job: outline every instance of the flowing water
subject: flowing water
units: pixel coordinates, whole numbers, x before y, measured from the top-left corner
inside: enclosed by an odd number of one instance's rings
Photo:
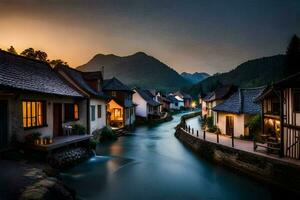
[[[230,170],[223,168],[198,157],[189,149],[184,146],[181,142],[174,137],[174,128],[178,123],[182,114],[174,115],[173,121],[153,126],[148,126],[138,127],[128,135],[121,137],[116,141],[112,143],[98,146],[96,152],[97,156],[61,174],[63,181],[70,187],[76,190],[77,196],[81,199],[150,199],[158,200],[165,199],[171,200],[178,199],[228,199],[232,200],[237,199],[272,199],[280,195],[281,191],[275,190],[263,184]]]

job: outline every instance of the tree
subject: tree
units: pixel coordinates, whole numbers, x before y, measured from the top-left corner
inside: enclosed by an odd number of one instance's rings
[[[285,75],[291,75],[300,72],[300,40],[298,36],[294,34],[288,46],[286,54],[287,58],[287,64],[285,72]]]
[[[11,47],[7,49],[7,51],[13,54],[17,54],[16,55],[18,54],[13,46],[9,46]]]
[[[46,61],[47,61],[47,57],[48,57],[47,53],[39,50],[35,51],[35,56],[37,60]]]
[[[57,60],[51,60],[49,63],[53,68],[57,66],[62,65],[68,66],[67,62],[64,61],[60,59],[55,59]]]
[[[35,50],[32,48],[29,48],[25,49],[22,53],[21,51],[21,55],[32,59],[36,59],[36,57]]]

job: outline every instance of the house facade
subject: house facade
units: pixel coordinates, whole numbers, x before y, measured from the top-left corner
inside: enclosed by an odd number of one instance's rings
[[[180,102],[180,101],[172,95],[168,95],[166,98],[170,101],[170,110],[180,110],[180,105],[181,107]]]
[[[72,86],[72,87],[85,96],[87,100],[88,114],[88,118],[89,124],[87,128],[89,133],[93,133],[93,132],[102,128],[105,126],[107,121],[106,116],[106,103],[110,98],[102,92],[103,78],[101,71],[93,72],[82,72],[67,66],[59,66],[54,69]]]
[[[298,73],[274,84],[260,96],[256,100],[261,103],[262,107],[262,135],[268,142],[272,141],[268,144],[278,143],[280,150],[279,155],[295,159],[300,159],[300,91],[300,73]]]
[[[107,104],[107,124],[108,124],[114,128],[118,128],[127,127],[134,125],[136,119],[135,114],[135,105],[132,100],[132,97],[134,93],[130,88],[117,79],[117,78],[114,77],[111,79],[104,80],[102,90],[104,94],[108,95],[111,99]]]
[[[136,114],[137,116],[148,120],[151,119],[156,119],[161,117],[162,111],[161,113],[162,108],[162,104],[160,102],[156,101],[155,97],[149,90],[145,90],[137,88],[135,90],[134,88],[133,101],[137,106],[136,107]]]
[[[168,111],[170,110],[170,106],[171,102],[167,97],[160,92],[156,92],[155,99],[157,101],[161,104],[161,111]]]
[[[203,99],[202,104],[202,117],[212,117],[215,126],[217,123],[217,119],[216,112],[215,112],[211,109],[213,108],[228,98],[235,92],[236,92],[237,88],[231,85],[224,85],[226,86],[221,86],[216,89],[216,90],[212,92],[207,94]]]
[[[63,128],[67,126],[80,125],[87,128],[87,123],[86,100],[83,95],[78,92],[71,87],[46,63],[26,58],[0,50],[0,125],[0,142],[1,148],[6,147],[11,142],[24,142],[28,136],[34,133],[39,133],[41,138],[45,137],[54,138],[66,135]]]
[[[226,100],[211,109],[216,113],[216,124],[220,130],[222,134],[226,134],[227,135],[236,137],[245,136],[249,136],[249,130],[248,123],[253,117],[261,113],[261,105],[254,102],[257,97],[264,91],[265,87],[260,87],[258,88],[241,88]]]
[[[183,101],[183,107],[186,108],[191,108],[192,106],[192,97],[188,94],[184,92],[180,91],[178,91],[174,93],[174,95],[180,97]]]

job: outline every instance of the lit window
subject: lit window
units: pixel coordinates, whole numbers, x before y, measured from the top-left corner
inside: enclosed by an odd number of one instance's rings
[[[66,103],[65,106],[65,121],[74,121],[79,119],[79,108],[78,104]]]
[[[38,127],[42,126],[46,124],[45,118],[46,114],[45,106],[44,102],[40,101],[24,101],[22,102],[23,116],[23,127],[26,128]]]
[[[112,91],[111,94],[113,97],[116,97],[116,91]]]

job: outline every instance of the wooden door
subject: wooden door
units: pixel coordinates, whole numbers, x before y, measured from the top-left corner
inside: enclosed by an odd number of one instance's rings
[[[8,143],[8,109],[8,105],[7,101],[1,100],[0,101],[0,148],[2,148],[7,147]]]
[[[231,135],[229,136],[233,135],[234,131],[234,121],[233,116],[226,116],[226,135]]]
[[[53,136],[55,137],[64,135],[61,133],[63,132],[62,129],[62,104],[58,103],[54,103],[53,106]]]

